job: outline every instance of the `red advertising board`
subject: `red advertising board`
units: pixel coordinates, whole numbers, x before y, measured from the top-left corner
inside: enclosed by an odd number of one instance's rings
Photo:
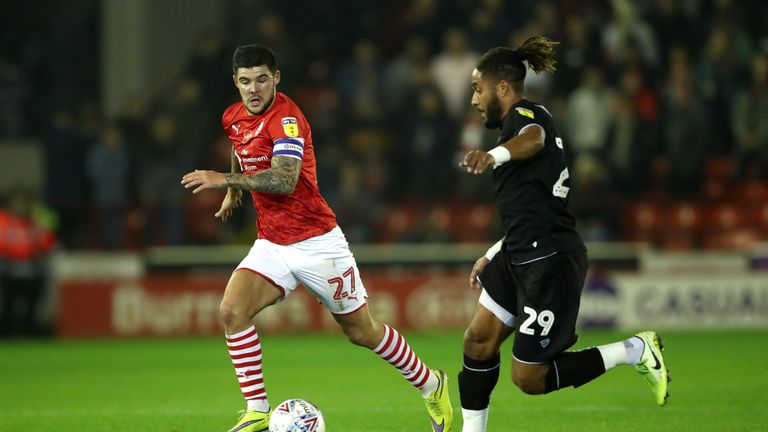
[[[62,282],[59,287],[60,292],[58,330],[60,335],[66,337],[117,336],[170,336],[219,334],[223,332],[218,316],[218,308],[229,274],[215,274],[204,276],[176,275],[154,275],[132,280],[83,281],[71,280]],[[369,302],[374,317],[403,329],[463,328],[470,321],[480,292],[469,290],[466,274],[455,272],[403,272],[381,271],[364,273],[364,281],[370,297]],[[334,330],[336,325],[329,313],[303,288],[299,288],[285,300],[259,313],[256,323],[260,331],[276,332]]]

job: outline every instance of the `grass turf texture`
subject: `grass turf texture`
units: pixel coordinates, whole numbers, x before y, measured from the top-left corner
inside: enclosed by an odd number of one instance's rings
[[[150,340],[39,342],[0,342],[0,431],[115,432],[132,431],[169,432],[224,431],[233,424],[243,403],[223,341],[219,339]],[[526,396],[514,387],[509,378],[511,344],[507,343],[503,351],[502,373],[492,401],[489,431],[763,431],[768,423],[768,331],[662,333],[666,346],[665,356],[672,373],[671,397],[666,408],[657,408],[647,383],[630,367],[622,366],[580,389],[567,389],[545,396]],[[394,370],[368,351],[351,345],[339,334],[324,335],[282,336],[262,335],[266,385],[273,406],[286,398],[304,398],[318,404],[324,413],[329,432],[429,431],[429,424],[421,398]],[[456,377],[461,363],[461,333],[406,334],[412,346],[430,366],[448,370],[455,413],[455,431],[460,431],[461,419]],[[626,335],[606,332],[582,332],[578,348],[610,342]]]

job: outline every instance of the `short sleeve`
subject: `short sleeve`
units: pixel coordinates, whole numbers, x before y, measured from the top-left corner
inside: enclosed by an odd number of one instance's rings
[[[289,113],[285,115],[279,114],[272,117],[269,122],[268,129],[269,134],[273,142],[273,156],[287,156],[303,160],[304,156],[304,151],[305,135],[308,131],[302,130],[303,126],[299,120],[299,117]]]
[[[540,127],[542,131],[546,131],[543,125],[537,121],[536,114],[533,110],[523,107],[514,107],[514,112],[512,113],[512,124],[513,132],[512,136],[518,135],[525,129],[533,125],[536,125]]]
[[[221,120],[221,124],[224,131],[228,131],[233,123],[236,116],[237,110],[237,103],[230,106],[223,112]]]

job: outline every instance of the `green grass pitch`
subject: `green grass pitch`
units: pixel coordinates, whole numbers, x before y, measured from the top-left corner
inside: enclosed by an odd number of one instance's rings
[[[39,342],[0,342],[0,431],[51,432],[138,432],[196,432],[225,431],[235,422],[238,410],[244,406],[222,339],[199,339]],[[672,372],[671,397],[666,408],[656,407],[648,386],[632,368],[622,366],[580,389],[568,389],[544,396],[526,396],[515,388],[509,378],[509,343],[505,345],[502,374],[492,401],[489,431],[592,431],[768,431],[768,331],[738,332],[662,332],[666,345],[665,357]],[[329,432],[429,431],[429,425],[419,394],[402,380],[397,372],[368,351],[348,344],[340,334],[288,336],[262,335],[267,389],[273,406],[286,398],[305,398],[322,407]],[[461,361],[461,332],[442,333],[407,333],[408,341],[430,366],[448,370],[455,414],[454,431],[462,430],[456,377]],[[584,332],[576,348],[610,342],[626,335],[606,332]]]

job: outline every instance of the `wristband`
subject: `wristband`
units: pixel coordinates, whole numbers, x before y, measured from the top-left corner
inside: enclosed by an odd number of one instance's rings
[[[495,166],[500,165],[510,160],[511,160],[511,154],[507,148],[501,145],[494,148],[487,153],[492,156],[495,160]]]
[[[493,259],[495,255],[499,252],[503,243],[503,239],[494,244],[491,248],[489,248],[485,255],[485,258],[489,260],[489,261]]]

